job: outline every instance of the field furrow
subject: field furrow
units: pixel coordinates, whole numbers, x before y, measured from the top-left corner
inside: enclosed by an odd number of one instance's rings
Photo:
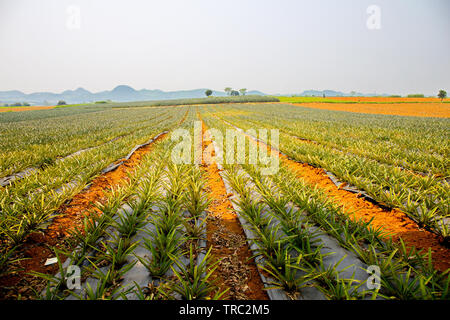
[[[215,152],[211,147],[212,142],[210,137],[203,136],[202,149],[206,159],[203,159],[202,168],[207,177],[207,188],[209,192],[209,197],[211,202],[208,208],[209,215],[207,221],[207,245],[212,247],[211,254],[220,261],[216,270],[213,276],[221,284],[220,289],[227,290],[226,297],[233,300],[267,300],[267,295],[263,290],[263,285],[260,278],[250,250],[247,244],[245,234],[229,198],[232,195],[228,193],[220,173],[221,170],[216,163],[212,160]],[[203,134],[208,130],[202,121],[202,132]]]

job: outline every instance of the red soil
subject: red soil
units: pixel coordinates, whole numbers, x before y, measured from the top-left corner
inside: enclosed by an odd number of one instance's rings
[[[53,106],[32,106],[28,107],[0,107],[0,112],[18,112],[22,111],[39,110],[48,109],[52,109],[55,107]]]
[[[415,98],[401,97],[327,97],[324,99],[329,99],[341,101],[354,102],[379,102],[388,103],[409,102],[407,103],[415,102],[419,103],[434,102],[441,102],[441,99],[434,97]],[[447,99],[443,101],[449,101]]]
[[[213,281],[216,281],[221,291],[229,289],[223,298],[235,300],[268,300],[267,293],[263,290],[264,286],[260,277],[249,247],[246,241],[246,237],[238,218],[228,197],[224,183],[221,177],[216,163],[206,165],[204,159],[201,167],[207,177],[207,189],[211,202],[208,208],[207,229],[207,247],[213,246],[211,252],[214,258],[221,261],[212,276]],[[212,142],[203,140],[203,149],[204,151]],[[202,130],[204,133],[207,129],[202,121]]]
[[[375,114],[394,115],[406,116],[429,117],[450,118],[450,104],[446,103],[400,103],[378,104],[368,104],[358,103],[354,104],[342,103],[325,103],[320,102],[316,103],[310,103],[292,104],[295,105],[311,108],[342,111],[361,113]]]

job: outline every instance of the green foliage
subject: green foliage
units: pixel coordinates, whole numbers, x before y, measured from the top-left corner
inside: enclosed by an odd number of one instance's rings
[[[206,253],[201,261],[197,262],[196,261],[192,246],[190,246],[189,255],[189,262],[188,266],[183,265],[178,259],[174,258],[177,268],[171,267],[177,280],[172,287],[173,291],[181,295],[182,300],[202,300],[209,299],[210,294],[215,291],[215,293],[212,299],[217,300],[221,298],[228,290],[223,291],[219,291],[214,281],[210,280],[212,274],[217,267],[219,261],[213,261],[211,254],[211,247]]]
[[[269,285],[272,285],[266,289],[268,290],[273,289],[283,289],[288,294],[291,299],[297,299],[302,288],[308,287],[312,286],[310,282],[321,275],[313,271],[308,266],[304,264],[302,255],[300,255],[294,260],[290,255],[286,255],[284,268],[281,269],[267,262],[267,266],[262,266],[263,269],[272,276],[273,276],[275,280],[270,281]]]
[[[180,249],[183,239],[179,236],[177,227],[166,233],[157,228],[154,232],[149,232],[150,238],[144,238],[144,247],[151,252],[152,256],[151,259],[146,259],[142,257],[138,256],[137,257],[140,261],[148,270],[153,277],[159,278],[164,276],[170,268],[174,262],[172,257],[177,257],[180,253]]]
[[[439,92],[437,96],[441,99],[441,101],[447,97],[447,92],[444,90],[439,90]]]

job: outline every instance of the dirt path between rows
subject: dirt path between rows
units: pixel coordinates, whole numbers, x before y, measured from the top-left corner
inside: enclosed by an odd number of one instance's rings
[[[260,277],[245,235],[237,215],[234,211],[225,187],[224,183],[221,177],[216,163],[206,164],[203,158],[201,168],[207,178],[207,189],[211,203],[207,210],[208,214],[207,221],[207,248],[212,247],[211,252],[215,260],[220,260],[218,267],[211,277],[213,281],[216,281],[221,291],[228,289],[230,290],[225,294],[224,299],[238,300],[269,300]],[[213,142],[202,139],[202,150],[204,150]],[[207,129],[206,125],[202,122],[202,135]],[[214,156],[213,152],[210,156]]]

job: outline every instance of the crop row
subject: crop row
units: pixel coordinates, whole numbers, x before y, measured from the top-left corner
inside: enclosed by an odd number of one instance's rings
[[[280,138],[281,151],[293,159],[326,169],[345,182],[367,192],[375,200],[390,207],[399,208],[410,215],[419,225],[435,232],[442,236],[444,240],[449,238],[449,227],[447,221],[449,214],[449,193],[450,189],[447,181],[433,176],[421,176],[353,154],[345,154],[323,145],[302,142],[294,139],[292,135],[281,133]],[[250,121],[241,116],[237,117],[225,116],[224,119],[244,129],[255,128],[275,128],[267,121]]]
[[[155,120],[150,124],[121,139],[109,144],[105,144],[97,148],[66,159],[44,169],[36,171],[30,175],[0,190],[0,213],[1,217],[0,228],[0,238],[3,245],[2,249],[20,246],[26,237],[31,233],[47,226],[58,214],[58,210],[61,205],[85,188],[95,177],[111,163],[116,161],[129,153],[132,146],[145,142],[160,132],[169,128],[180,121],[187,110],[173,110],[172,118],[159,122]]]
[[[97,206],[101,212],[99,216],[93,215],[93,220],[86,218],[83,229],[74,231],[72,239],[79,247],[60,268],[59,274],[50,277],[41,275],[50,281],[41,298],[46,299],[142,299],[146,300],[161,299],[195,299],[220,298],[221,292],[215,292],[216,286],[208,280],[215,265],[205,247],[204,211],[208,203],[204,189],[204,182],[201,171],[194,166],[169,164],[169,156],[170,143],[167,139],[162,142],[148,155],[130,178],[132,182],[125,188],[113,189],[105,203]],[[82,267],[82,289],[69,290],[66,285],[68,278],[67,267],[74,264]]]
[[[42,119],[0,124],[0,132],[2,137],[0,144],[2,151],[0,158],[0,178],[30,167],[42,167],[54,164],[57,159],[67,156],[80,150],[102,145],[104,143],[144,128],[154,123],[157,118],[162,119],[167,116],[167,112],[156,109],[124,112],[124,111],[110,109],[96,112],[64,115]],[[56,114],[60,111],[52,111]]]
[[[412,248],[406,248],[403,242],[395,243],[388,239],[381,229],[374,229],[369,222],[353,220],[338,207],[328,200],[325,194],[305,183],[283,164],[278,175],[263,177],[256,166],[250,165],[224,165],[226,172],[225,176],[238,196],[236,201],[241,215],[254,235],[252,240],[254,249],[259,258],[260,267],[268,282],[269,288],[277,290],[282,289],[290,298],[320,298],[319,291],[327,299],[353,299],[370,298],[399,299],[449,299],[448,289],[449,279],[448,272],[440,273],[433,268],[429,253],[418,252]],[[367,290],[367,266],[376,266],[380,268],[380,290]],[[209,117],[208,125],[225,131],[226,126]],[[340,246],[332,246],[324,234],[333,238]],[[348,265],[347,258],[357,257],[352,266]],[[333,252],[324,250],[331,247]],[[315,288],[315,292],[310,289]]]
[[[402,167],[415,171],[435,173],[441,177],[449,176],[448,155],[450,151],[448,127],[448,119],[435,119],[392,116],[365,115],[339,112],[326,110],[316,110],[279,104],[275,106],[255,104],[251,105],[235,105],[225,108],[220,108],[216,110],[232,115],[231,108],[243,120],[270,125],[292,135],[311,141],[315,141],[328,147],[335,148],[384,163]],[[421,134],[416,134],[419,129]]]

